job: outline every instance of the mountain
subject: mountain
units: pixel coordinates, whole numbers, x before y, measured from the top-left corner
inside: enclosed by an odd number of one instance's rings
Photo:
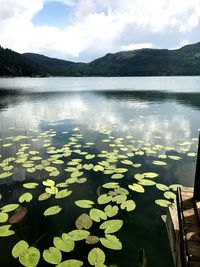
[[[176,50],[160,49],[143,49],[128,51],[124,51],[112,54],[110,53],[89,63],[78,63],[47,57],[46,56],[32,53],[19,54],[9,49],[0,48],[0,76],[161,76],[184,75],[200,75],[200,41],[199,43],[188,45]]]

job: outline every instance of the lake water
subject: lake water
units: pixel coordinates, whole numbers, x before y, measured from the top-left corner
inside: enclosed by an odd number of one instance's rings
[[[139,266],[138,255],[142,248],[145,253],[148,267],[173,267],[173,263],[164,221],[163,221],[167,205],[174,202],[173,184],[193,186],[197,145],[200,125],[200,77],[141,77],[138,78],[0,78],[0,193],[2,197],[0,201],[0,266],[23,266],[11,255],[12,249],[21,239],[38,249],[32,256],[37,264],[39,252],[41,256],[37,266],[54,266],[43,259],[43,251],[55,246],[62,251],[62,262],[72,259],[78,260],[61,266],[82,266],[93,266],[88,263],[88,254],[93,255],[97,252],[94,248],[100,248],[106,256],[105,263],[101,256],[99,267],[134,267]],[[81,224],[75,220],[83,213],[89,214],[93,221],[93,225],[84,231],[75,231]],[[21,251],[20,261],[26,265],[31,256],[31,250]],[[54,215],[45,216],[44,212],[51,206],[56,206]],[[61,261],[59,250],[54,250],[57,254],[55,265]],[[91,220],[86,216],[82,223],[90,224]],[[90,205],[86,202],[80,204],[77,200],[91,200]],[[116,220],[107,225],[102,223],[109,220]],[[89,233],[99,238],[88,238]],[[9,204],[18,204],[14,206],[4,206]],[[86,208],[80,207],[86,204]]]

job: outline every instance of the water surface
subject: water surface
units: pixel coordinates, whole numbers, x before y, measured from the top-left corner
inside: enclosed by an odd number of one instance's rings
[[[1,158],[0,173],[5,173],[5,166],[13,166],[12,173],[8,178],[0,179],[1,207],[13,203],[19,203],[19,197],[26,192],[30,192],[34,198],[28,203],[19,204],[27,209],[27,215],[19,222],[11,225],[11,229],[15,231],[13,235],[6,237],[0,237],[0,266],[21,266],[18,260],[13,258],[11,254],[12,247],[20,240],[25,240],[42,252],[53,245],[53,238],[76,229],[75,221],[83,213],[89,213],[91,209],[84,209],[76,206],[75,201],[82,199],[91,200],[95,203],[92,207],[102,210],[109,204],[119,206],[119,211],[116,216],[108,219],[118,219],[123,220],[123,226],[115,234],[122,244],[122,250],[111,250],[99,243],[92,245],[85,244],[85,240],[75,242],[75,249],[69,253],[62,252],[63,260],[74,259],[83,261],[85,266],[90,266],[87,260],[88,252],[95,247],[101,248],[106,255],[105,266],[131,267],[138,266],[138,253],[141,248],[145,249],[148,267],[168,267],[173,266],[165,225],[161,218],[166,212],[166,208],[159,206],[154,201],[158,199],[166,199],[156,185],[143,185],[145,193],[139,193],[130,189],[128,185],[141,182],[133,177],[139,173],[153,172],[159,175],[151,180],[168,186],[172,184],[181,184],[187,186],[193,186],[194,181],[195,155],[197,147],[200,111],[200,77],[146,77],[142,78],[24,78],[0,79],[0,137],[1,141],[0,152]],[[51,179],[58,183],[67,181],[74,174],[66,170],[73,159],[80,160],[78,169],[83,173],[80,178],[88,178],[80,182],[75,182],[67,185],[67,189],[72,191],[71,195],[62,199],[55,199],[54,195],[44,201],[38,201],[38,197],[46,188],[41,182],[47,179]],[[112,202],[101,205],[97,203],[98,196],[112,191],[101,186],[108,182],[117,182],[121,188],[128,190],[127,200],[133,200],[137,207],[132,211],[128,212],[122,209],[120,203]],[[126,168],[123,179],[111,179],[112,174],[105,174],[108,164],[114,168]],[[63,210],[54,216],[45,217],[43,213],[47,208],[56,205],[60,206]],[[99,227],[103,220],[95,222],[89,231],[94,235],[102,238],[105,234]],[[83,164],[103,165],[104,171],[87,170],[83,168]],[[46,161],[59,171],[58,175],[50,176],[51,172],[45,171]],[[34,189],[24,189],[23,184],[28,182],[35,182],[39,185]],[[52,155],[62,155],[58,159],[64,162],[60,164],[54,163],[50,159]],[[153,165],[154,160],[165,162],[166,165]],[[41,258],[38,266],[50,266]],[[91,159],[85,158],[87,154],[91,154],[95,157]],[[10,211],[9,218],[17,211]],[[0,226],[11,224],[4,221]],[[33,160],[34,155],[42,159]],[[33,164],[31,171],[27,164]],[[132,165],[128,164],[125,160],[131,161]],[[133,164],[141,164],[140,168]],[[173,203],[173,198],[168,200]]]

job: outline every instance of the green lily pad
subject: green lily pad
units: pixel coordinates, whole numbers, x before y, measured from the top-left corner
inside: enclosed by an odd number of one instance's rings
[[[1,211],[3,212],[7,212],[5,213],[10,212],[18,208],[19,206],[19,204],[9,204],[7,205],[6,205],[2,207],[1,206]]]
[[[4,212],[0,212],[0,223],[3,223],[7,221],[9,217],[7,213]]]
[[[85,159],[90,160],[88,159],[92,159],[96,156],[92,154],[89,154],[85,156]]]
[[[125,188],[120,187],[115,189],[114,188],[114,192],[115,192],[120,195],[129,195],[129,191]]]
[[[116,168],[115,171],[117,173],[124,173],[128,171],[128,169],[126,168]]]
[[[43,201],[49,199],[51,196],[51,194],[45,192],[41,194],[40,194],[38,198],[38,201]]]
[[[67,189],[64,189],[62,190],[57,193],[56,192],[55,198],[58,199],[64,198],[69,196],[70,194],[71,196],[72,191],[71,191]]]
[[[167,163],[162,161],[158,161],[154,160],[152,163],[152,164],[157,165],[163,166],[168,164]]]
[[[150,186],[157,184],[154,182],[154,181],[146,179],[143,179],[137,183],[141,184],[139,185]]]
[[[33,189],[37,187],[38,185],[38,183],[27,183],[23,184],[23,187],[29,189]]]
[[[172,204],[171,203],[171,202],[165,199],[159,199],[155,200],[155,203],[160,206],[163,207],[167,207]]]
[[[128,185],[129,188],[133,191],[135,191],[139,193],[144,193],[144,191],[145,191],[143,186],[139,184],[133,183],[132,185]]]
[[[12,176],[13,173],[9,172],[5,172],[0,174],[0,179],[4,179],[9,177]]]
[[[176,197],[176,194],[172,192],[168,191],[167,190],[164,194],[164,197],[168,199],[174,199],[175,201]]]
[[[58,264],[60,263],[62,259],[62,255],[60,251],[59,249],[58,251],[58,249],[54,247],[50,247],[47,251],[47,249],[43,251],[43,257],[45,261],[51,264]]]
[[[144,174],[143,174],[138,173],[134,175],[134,178],[139,181],[140,181],[145,177]]]
[[[107,234],[106,236],[105,234],[105,238],[100,238],[100,243],[101,241],[102,245],[110,249],[117,250],[121,250],[122,248],[122,244],[119,240],[115,235],[111,235]]]
[[[91,245],[98,243],[100,239],[98,238],[100,237],[95,236],[91,236],[91,235],[87,237],[85,242],[88,244],[92,244]]]
[[[108,189],[114,189],[119,187],[119,183],[115,182],[108,182],[110,183],[103,184],[102,187]]]
[[[169,187],[163,184],[157,183],[156,182],[156,186],[159,190],[164,191],[170,190],[169,189]]]
[[[109,203],[112,199],[112,196],[110,196],[106,194],[102,194],[102,195],[98,197],[98,204],[105,204]]]
[[[125,176],[123,174],[119,173],[115,174],[114,173],[111,177],[111,179],[121,179]]]
[[[117,202],[115,203],[120,204],[126,201],[127,197],[127,195],[116,195],[118,196],[114,196],[112,199],[112,202]]]
[[[69,231],[68,235],[71,240],[75,241],[79,241],[87,238],[90,234],[90,232],[85,230],[74,230],[70,232]]]
[[[52,179],[47,179],[47,180],[42,182],[43,185],[46,186],[51,187],[55,185],[55,181],[51,180]]]
[[[158,177],[159,174],[158,174],[154,172],[146,172],[142,174],[145,176],[143,177],[150,178],[154,178]]]
[[[29,248],[29,246],[27,242],[23,240],[19,241],[13,248],[12,251],[12,255],[14,258],[18,258],[20,255],[21,254]]]
[[[182,159],[180,156],[168,155],[168,159],[169,158],[173,160],[178,160]]]
[[[92,208],[92,205],[95,203],[93,201],[89,200],[79,200],[75,201],[75,203],[78,207],[85,208]]]
[[[167,215],[161,215],[161,219],[162,219],[164,223],[166,223],[167,217]]]
[[[136,205],[134,201],[132,200],[128,200],[124,202],[120,205],[121,209],[126,209],[129,213],[129,211],[133,211],[136,207]]]
[[[63,234],[61,239],[61,237],[54,237],[53,242],[55,247],[59,250],[60,250],[64,252],[69,252],[73,251],[75,246],[75,242],[74,241],[67,238],[65,238],[66,234]]]
[[[90,229],[93,223],[93,222],[88,214],[84,213],[78,217],[75,223],[76,227],[79,229],[83,229],[83,228],[87,230]]]
[[[72,260],[67,260],[63,262],[59,263],[61,264],[56,265],[56,267],[81,267],[83,264],[83,262],[79,260],[71,259]]]
[[[19,199],[19,201],[20,203],[27,202],[27,203],[31,201],[33,197],[31,193],[27,192],[27,193],[22,194]]]
[[[109,220],[107,221],[102,223],[99,228],[102,229],[104,229],[105,233],[108,234],[116,232],[122,227],[123,223],[123,221],[121,220]]]
[[[101,263],[102,265],[105,261],[105,253],[99,248],[94,248],[89,252],[88,257],[88,263],[89,261],[90,265],[95,266],[97,266],[97,264]]]
[[[40,259],[40,252],[37,248],[33,247],[29,247],[29,248],[19,255],[19,259],[20,263],[26,267],[36,267]]]
[[[58,192],[58,188],[55,186],[51,186],[53,187],[46,187],[45,189],[46,193],[53,195],[56,195]]]
[[[132,165],[134,163],[132,161],[128,160],[122,160],[121,163],[127,165]]]
[[[177,191],[177,189],[183,187],[183,185],[179,184],[173,184],[169,186],[170,189],[174,191]]]
[[[109,205],[107,205],[104,209],[105,214],[109,217],[113,217],[118,213],[119,209],[117,205],[113,206]]]
[[[105,220],[107,219],[107,215],[101,210],[93,208],[94,209],[91,209],[89,214],[91,219],[94,221],[99,222],[101,221],[102,220],[100,219]]]
[[[11,225],[2,225],[4,226],[0,226],[0,237],[5,237],[13,235],[15,232],[12,230],[10,230]]]
[[[84,164],[83,167],[85,170],[92,170],[94,166],[93,164]]]
[[[93,169],[95,172],[100,171],[104,171],[104,167],[100,165],[95,165],[93,168]]]
[[[59,212],[63,209],[58,206],[53,206],[51,207],[50,207],[44,211],[46,212],[42,213],[45,215],[43,216],[51,216],[59,213]]]

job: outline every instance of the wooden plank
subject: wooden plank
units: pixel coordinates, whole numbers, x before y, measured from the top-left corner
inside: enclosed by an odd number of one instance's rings
[[[187,244],[188,253],[189,259],[190,260],[200,261],[200,243],[198,242],[192,241],[188,241]]]
[[[193,261],[189,261],[189,267],[200,267],[200,262]]]

